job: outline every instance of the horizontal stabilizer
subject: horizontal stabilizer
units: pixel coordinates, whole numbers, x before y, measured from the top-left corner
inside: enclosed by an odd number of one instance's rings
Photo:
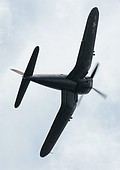
[[[30,82],[29,80],[23,79],[22,80],[19,90],[15,103],[14,107],[17,108],[20,104],[22,100],[28,86]]]
[[[39,46],[35,47],[35,48],[33,52],[29,62],[25,71],[24,76],[25,77],[32,76],[36,62],[38,56],[39,50]]]
[[[20,71],[13,69],[11,70],[19,74],[23,75],[22,81],[19,89],[17,97],[15,102],[15,106],[14,104],[15,108],[17,108],[19,106],[23,98],[27,88],[30,82],[29,78],[27,77],[32,76],[36,62],[39,51],[39,46],[35,47],[35,48],[33,52],[29,62],[25,71],[25,73],[23,73]]]

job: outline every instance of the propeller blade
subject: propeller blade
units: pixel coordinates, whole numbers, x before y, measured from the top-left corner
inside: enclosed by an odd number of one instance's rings
[[[99,65],[99,63],[97,63],[97,64],[91,75],[91,77],[92,79],[95,75]]]
[[[107,95],[94,88],[92,89],[97,92],[99,94],[105,99],[107,98]]]
[[[80,104],[83,97],[83,95],[79,97],[81,98],[78,99],[77,107],[79,107]]]

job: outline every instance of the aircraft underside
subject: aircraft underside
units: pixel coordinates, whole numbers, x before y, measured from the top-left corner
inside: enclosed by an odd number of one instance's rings
[[[99,12],[97,8],[98,7],[94,7],[91,11],[88,17],[85,29],[78,54],[77,60],[75,65],[74,67],[68,75],[33,75],[34,69],[38,55],[39,51],[39,46],[35,47],[29,62],[24,73],[20,71],[13,69],[12,70],[23,76],[22,79],[15,103],[15,108],[16,108],[20,105],[30,81],[46,86],[52,88],[59,90],[61,90],[61,106],[59,110],[47,136],[40,152],[40,156],[43,157],[50,153],[50,152],[54,146],[62,132],[65,127],[70,119],[76,107],[78,100],[78,94],[82,94],[83,95],[89,93],[91,89],[93,89],[98,92],[98,93],[104,97],[106,97],[104,94],[97,90],[93,88],[93,79],[96,73],[98,66],[98,64],[97,64],[90,77],[86,77],[91,66],[92,60],[94,53],[94,47],[97,29],[99,16]]]

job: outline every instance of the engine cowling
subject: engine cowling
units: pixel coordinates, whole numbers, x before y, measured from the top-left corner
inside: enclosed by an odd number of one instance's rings
[[[76,89],[76,93],[82,94],[86,94],[89,93],[89,92],[92,88],[93,84],[93,80],[89,77],[85,77],[85,78],[78,81],[77,84]]]

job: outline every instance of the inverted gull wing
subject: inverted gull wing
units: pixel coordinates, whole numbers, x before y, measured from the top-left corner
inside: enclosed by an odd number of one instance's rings
[[[94,51],[94,47],[96,35],[98,22],[99,16],[99,12],[97,8],[96,7],[92,9],[88,17],[84,33],[80,48],[78,55],[77,61],[75,66],[72,71],[71,71],[67,77],[69,79],[74,80],[72,81],[77,81],[77,80],[85,77],[86,76],[91,65],[93,55]]]
[[[42,147],[40,154],[41,157],[43,157],[50,153],[50,152],[54,146],[62,132],[66,125],[70,119],[76,107],[76,104],[78,100],[78,95],[74,93],[67,91],[63,90],[62,93],[62,101],[60,109],[52,125],[50,130]]]

